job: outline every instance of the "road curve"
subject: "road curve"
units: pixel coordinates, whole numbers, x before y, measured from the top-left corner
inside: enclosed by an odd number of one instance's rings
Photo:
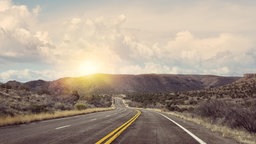
[[[29,143],[43,144],[93,144],[133,117],[137,113],[134,109],[125,107],[121,99],[117,98],[115,100],[116,109],[111,111],[100,112],[83,115],[38,122],[13,126],[0,127],[0,144],[31,144]],[[199,142],[185,131],[162,115],[156,112],[142,109],[141,114],[135,122],[133,123],[118,137],[112,142],[118,144],[176,144],[198,144]],[[168,118],[173,120],[183,126],[199,138],[204,142],[210,144],[220,144],[218,143],[227,144],[236,143],[235,141],[223,138],[217,134],[213,133],[206,129],[198,125],[184,121],[178,118],[166,115]]]

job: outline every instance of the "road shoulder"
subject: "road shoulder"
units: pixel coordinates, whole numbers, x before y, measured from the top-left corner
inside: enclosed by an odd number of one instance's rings
[[[157,110],[158,111],[150,109],[148,110],[163,114],[169,118],[173,120],[191,132],[197,136],[205,142],[211,144],[238,144],[238,142],[233,139],[225,137],[222,136],[221,133],[211,131],[211,130],[201,125],[188,121],[184,119],[179,118],[175,116],[170,113],[166,112],[161,112]]]

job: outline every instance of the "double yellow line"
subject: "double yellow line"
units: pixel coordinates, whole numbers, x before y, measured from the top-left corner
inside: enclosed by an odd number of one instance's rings
[[[98,144],[102,144],[105,140],[105,144],[110,144],[112,142],[125,130],[140,116],[141,112],[139,110],[135,110],[137,111],[137,114],[130,119],[125,123],[114,130],[105,136],[97,142],[95,143]]]

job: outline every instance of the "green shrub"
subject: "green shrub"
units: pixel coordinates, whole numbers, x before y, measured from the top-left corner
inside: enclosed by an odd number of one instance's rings
[[[84,104],[80,103],[76,104],[75,105],[75,109],[79,110],[83,110],[87,108],[88,107]]]

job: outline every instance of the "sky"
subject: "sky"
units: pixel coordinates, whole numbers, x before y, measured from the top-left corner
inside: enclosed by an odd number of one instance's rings
[[[97,73],[120,74],[143,74],[147,73],[172,74],[206,74],[226,76],[241,76],[245,73],[256,73],[256,67],[256,1],[250,0],[141,0],[53,0],[0,0],[0,82],[15,80],[23,82],[39,79],[54,80],[63,77],[74,77]]]

